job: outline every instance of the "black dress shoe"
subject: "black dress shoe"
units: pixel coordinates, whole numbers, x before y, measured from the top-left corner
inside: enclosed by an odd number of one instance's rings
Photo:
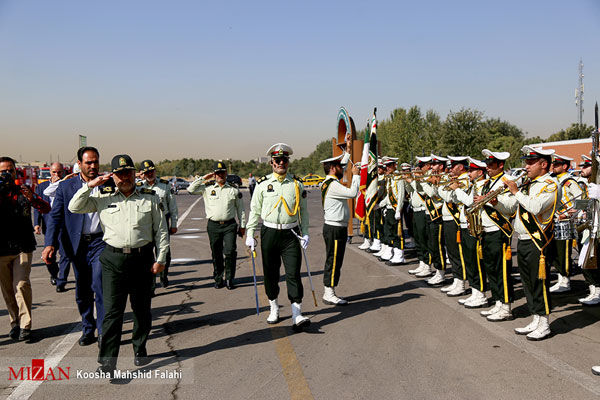
[[[98,348],[102,347],[101,346],[102,339],[102,335],[100,333],[97,338]]]
[[[31,338],[31,330],[29,329],[22,329],[20,332],[18,340],[28,342]]]
[[[96,338],[93,333],[88,333],[90,334],[82,334],[82,335],[78,342],[80,346],[86,346],[91,344],[95,342],[96,340]]]
[[[15,326],[13,327],[12,327],[9,333],[9,337],[14,340],[19,340],[20,332],[20,328],[19,326]]]
[[[215,287],[217,289],[223,288],[224,287],[224,283],[221,281],[219,282],[215,282],[214,288]]]
[[[167,288],[169,286],[169,282],[167,277],[163,277],[165,278],[161,278],[161,283],[163,287],[163,288]]]
[[[226,286],[228,290],[232,290],[235,289],[236,286],[235,285],[233,282],[233,280],[227,280],[226,282]]]
[[[52,277],[51,276],[50,281],[51,285],[55,286],[56,284],[56,278]]]
[[[136,366],[140,366],[147,365],[150,361],[150,360],[145,349],[136,352],[135,354],[134,361],[134,365]]]
[[[66,289],[64,285],[57,285],[56,288],[56,292],[59,293],[66,292]]]

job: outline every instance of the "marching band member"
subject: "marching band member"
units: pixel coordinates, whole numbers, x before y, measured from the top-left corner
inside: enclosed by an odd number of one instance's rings
[[[394,173],[396,169],[397,158],[388,157],[384,162],[386,170],[386,188],[387,200],[386,207],[384,211],[384,234],[387,245],[390,249],[392,256],[388,259],[382,256],[381,258],[388,260],[385,264],[394,266],[405,263],[404,252],[404,242],[402,230],[401,212],[405,193],[404,183],[394,178]]]
[[[410,194],[410,204],[413,210],[413,234],[419,266],[416,268],[408,271],[409,273],[419,277],[429,276],[433,272],[430,266],[431,258],[428,248],[426,205],[425,202],[426,195],[421,186],[417,185],[417,181],[411,177],[406,178],[407,184],[407,189]],[[417,157],[417,169],[414,173],[426,174],[431,165],[429,163],[432,157]]]
[[[521,150],[524,154],[523,158],[526,163],[525,169],[529,180],[519,187],[514,181],[506,180],[505,184],[514,197],[510,198],[517,213],[514,224],[515,231],[518,235],[518,265],[528,306],[533,318],[531,323],[524,327],[515,329],[515,333],[526,336],[528,340],[542,340],[548,337],[551,333],[549,325],[549,317],[551,310],[551,300],[549,292],[550,271],[549,264],[544,261],[553,235],[553,222],[558,192],[558,181],[549,174],[551,159],[554,150],[545,150],[534,148],[530,146],[524,146]]]

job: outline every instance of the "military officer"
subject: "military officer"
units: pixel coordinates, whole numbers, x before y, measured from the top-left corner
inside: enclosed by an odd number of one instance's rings
[[[226,287],[230,290],[235,288],[235,278],[237,254],[236,234],[243,238],[245,231],[246,221],[243,203],[243,195],[237,187],[230,185],[227,181],[227,168],[224,161],[220,160],[214,163],[213,172],[195,180],[187,189],[190,194],[202,194],[204,200],[206,216],[208,220],[207,227],[212,254],[214,270],[215,289],[223,288],[223,273],[225,272]],[[239,222],[239,227],[236,221],[236,217]],[[214,182],[208,182],[214,178]]]
[[[461,232],[460,236],[466,273],[471,289],[471,296],[457,300],[467,308],[476,308],[483,307],[488,305],[487,299],[485,295],[487,288],[487,281],[486,274],[481,262],[481,232],[478,232],[476,226],[469,227],[469,223],[467,216],[466,209],[473,204],[473,200],[475,193],[480,193],[482,187],[485,182],[486,164],[479,160],[468,157],[469,163],[469,172],[470,186],[461,188],[457,182],[451,185],[454,190],[453,197],[460,205],[460,222]],[[474,217],[479,220],[479,216]],[[476,223],[473,219],[471,222]]]
[[[140,171],[142,174],[143,180],[137,183],[138,188],[144,188],[152,190],[157,194],[160,199],[167,223],[169,235],[173,235],[177,232],[178,210],[175,198],[173,196],[170,183],[162,179],[157,179],[155,165],[152,160],[144,160],[141,164]],[[163,287],[167,288],[169,283],[168,280],[168,271],[171,260],[171,250],[167,252],[165,268],[159,275]],[[154,281],[153,283],[153,291],[154,289]]]
[[[481,311],[481,315],[494,322],[513,319],[511,304],[514,300],[514,283],[511,275],[512,265],[512,251],[510,245],[513,230],[510,219],[515,212],[503,204],[513,195],[509,193],[504,193],[504,181],[510,179],[504,171],[505,162],[511,155],[507,152],[495,152],[485,149],[481,152],[485,156],[486,170],[489,177],[475,194],[474,203],[481,203],[487,195],[497,190],[501,192],[496,198],[489,201],[481,207],[480,213],[481,223],[483,230],[481,238],[482,260],[491,290],[492,298],[495,302],[494,306],[490,309]]]
[[[555,218],[555,226],[566,227],[568,232],[572,234],[570,220],[577,211],[574,207],[574,199],[581,198],[583,191],[574,177],[568,172],[573,159],[565,156],[554,154],[552,165],[552,173],[559,182],[559,186],[557,212]],[[550,293],[559,293],[571,290],[569,277],[572,273],[572,260],[571,260],[573,245],[575,238],[567,239],[554,237],[549,254],[548,264],[555,267],[559,273],[557,283],[550,288]]]
[[[374,256],[379,257],[383,254],[387,247],[382,243],[383,235],[383,222],[381,204],[382,200],[385,196],[385,167],[383,166],[382,159],[379,157],[377,164],[378,188],[378,195],[372,200],[375,204],[368,214],[369,222],[369,228],[371,239],[371,246],[366,251],[370,253],[374,253]]]
[[[458,157],[448,156],[450,163],[449,179],[457,181],[449,185],[443,185],[438,188],[438,195],[445,201],[442,209],[443,229],[447,251],[451,265],[454,279],[452,284],[441,289],[441,291],[452,297],[464,295],[465,290],[465,283],[467,279],[466,267],[460,229],[460,209],[459,204],[453,196],[455,188],[462,187],[468,188],[469,182],[469,177],[467,172],[468,164],[468,158],[464,156]]]
[[[348,301],[337,296],[334,289],[338,284],[341,272],[347,239],[347,227],[350,214],[347,200],[355,198],[358,194],[360,181],[359,169],[355,165],[352,169],[353,178],[350,189],[340,182],[344,175],[344,171],[350,156],[348,152],[341,155],[321,161],[326,177],[321,184],[322,203],[324,210],[324,217],[323,236],[326,248],[326,257],[323,276],[324,290],[323,300],[325,304],[334,305],[346,305]]]
[[[549,292],[550,266],[545,260],[553,234],[553,220],[556,207],[558,191],[558,181],[550,175],[549,171],[551,167],[553,150],[538,149],[530,146],[524,146],[521,150],[526,164],[525,169],[529,180],[524,182],[519,189],[515,181],[505,180],[504,184],[513,196],[505,199],[504,205],[517,212],[514,224],[514,228],[519,238],[517,252],[519,269],[529,309],[533,317],[532,322],[524,327],[515,329],[515,334],[526,335],[528,340],[542,340],[548,337],[551,333],[549,325],[549,317],[551,310],[551,300]]]
[[[426,205],[428,213],[428,245],[432,260],[432,265],[436,270],[434,276],[427,281],[428,285],[439,286],[443,284],[445,280],[446,258],[442,221],[442,213],[443,201],[439,196],[436,183],[440,181],[440,174],[444,172],[445,165],[448,160],[447,158],[431,154],[431,172],[437,175],[429,177],[426,181],[417,183],[417,187],[420,185],[427,196],[426,199]]]
[[[309,242],[309,218],[306,199],[307,194],[301,182],[288,174],[289,158],[293,153],[292,148],[285,143],[276,143],[266,152],[271,158],[272,174],[267,175],[258,180],[251,203],[247,227],[246,245],[253,251],[257,243],[254,235],[261,218],[263,222],[260,231],[265,292],[270,303],[270,313],[266,322],[273,324],[279,322],[279,307],[278,303],[280,268],[282,260],[284,265],[288,298],[292,304],[292,323],[294,329],[299,330],[310,324],[310,320],[302,315],[301,308],[303,293],[300,271],[302,260],[301,246],[305,249]]]
[[[103,231],[103,239],[107,244],[101,255],[103,295],[105,312],[102,328],[103,336],[100,346],[98,372],[109,374],[115,369],[121,340],[123,318],[128,294],[130,299],[134,322],[132,337],[135,357],[134,362],[137,367],[148,363],[146,344],[151,327],[151,286],[153,275],[163,271],[169,246],[167,228],[160,199],[152,190],[141,188],[136,191],[135,180],[135,167],[131,158],[125,154],[114,156],[111,163],[112,173],[99,176],[90,181],[75,193],[68,206],[69,210],[74,213],[85,213],[98,212]],[[91,197],[92,189],[108,181],[112,176],[117,189],[110,195],[99,197]],[[158,246],[158,251],[154,262],[154,242]]]
[[[400,265],[405,263],[404,252],[404,243],[402,217],[402,209],[406,191],[405,190],[404,182],[395,177],[397,158],[388,157],[384,164],[386,169],[387,183],[386,189],[387,201],[386,207],[384,211],[384,229],[386,240],[391,252],[391,257],[386,259],[386,264],[393,266]]]
[[[587,268],[583,268],[582,273],[589,288],[589,294],[585,297],[577,299],[582,305],[589,306],[594,306],[600,303],[600,268],[595,268],[591,269]],[[581,155],[582,161],[579,165],[581,168],[581,179],[586,182],[587,182],[591,175],[592,169],[591,158],[586,155]],[[586,243],[589,237],[589,229],[587,233],[582,239],[582,244]],[[583,257],[580,250],[580,260],[579,264],[583,267]],[[588,218],[592,218],[589,215]]]
[[[408,182],[407,189],[410,194],[410,203],[413,210],[413,232],[415,241],[417,256],[419,263],[418,267],[407,272],[418,277],[425,277],[430,275],[434,272],[431,266],[431,257],[428,248],[427,223],[427,210],[425,201],[426,195],[421,186],[417,186],[417,181],[410,176],[404,179]],[[431,165],[430,163],[431,157],[422,157],[416,156],[417,165],[417,169],[414,174],[416,176],[426,174]]]

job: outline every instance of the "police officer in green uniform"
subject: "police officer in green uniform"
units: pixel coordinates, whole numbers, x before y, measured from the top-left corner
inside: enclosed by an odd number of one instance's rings
[[[206,216],[208,220],[207,229],[213,260],[215,288],[223,288],[223,273],[225,272],[226,287],[230,290],[235,288],[234,280],[235,276],[237,255],[236,246],[236,232],[241,238],[245,232],[245,214],[241,192],[238,188],[227,183],[227,169],[225,163],[220,160],[214,163],[213,172],[195,180],[187,189],[190,194],[198,194],[203,195]],[[236,215],[239,222],[239,228],[236,220]]]
[[[157,179],[155,165],[152,160],[142,160],[140,171],[143,175],[143,180],[137,183],[138,188],[144,188],[152,190],[157,194],[160,199],[166,220],[168,228],[169,235],[173,235],[177,232],[178,210],[175,198],[173,196],[169,182],[163,179]],[[169,248],[166,259],[165,269],[159,274],[162,285],[164,288],[168,287],[168,272],[171,260],[171,252]],[[155,280],[153,283],[153,292],[155,285]]]
[[[254,234],[261,218],[263,222],[260,232],[265,291],[270,303],[270,313],[266,322],[273,324],[279,322],[279,307],[277,299],[279,292],[279,282],[281,261],[283,261],[287,286],[288,298],[292,304],[292,321],[294,329],[300,329],[310,324],[310,320],[302,315],[301,308],[303,293],[300,271],[302,260],[301,247],[307,248],[309,240],[309,218],[306,198],[307,194],[301,182],[288,174],[289,157],[293,152],[289,145],[282,143],[277,143],[270,148],[266,154],[271,157],[272,173],[259,179],[252,198],[247,227],[246,245],[253,251],[257,243]]]
[[[159,198],[152,190],[141,188],[136,190],[135,181],[135,167],[131,158],[126,154],[114,156],[111,163],[113,173],[100,176],[90,181],[75,193],[68,206],[69,210],[74,213],[85,213],[98,212],[104,234],[103,239],[107,244],[100,257],[102,268],[102,280],[105,314],[102,328],[103,338],[100,347],[98,372],[110,375],[115,368],[120,346],[124,311],[129,294],[134,323],[132,334],[132,341],[135,357],[134,362],[136,366],[148,364],[146,344],[151,328],[151,285],[154,275],[163,271],[169,246],[167,228]],[[112,177],[117,188],[112,194],[99,197],[91,197],[92,189],[103,184]],[[159,249],[154,262],[154,243]]]
[[[350,214],[348,204],[348,200],[356,197],[359,191],[360,180],[359,169],[355,165],[352,169],[353,178],[350,189],[340,182],[344,175],[344,170],[350,157],[349,153],[345,152],[341,155],[321,161],[326,177],[321,184],[322,203],[324,212],[323,236],[326,248],[326,257],[323,275],[324,291],[323,300],[325,304],[334,305],[347,305],[347,300],[336,296],[335,289],[339,282],[347,239],[347,227]]]

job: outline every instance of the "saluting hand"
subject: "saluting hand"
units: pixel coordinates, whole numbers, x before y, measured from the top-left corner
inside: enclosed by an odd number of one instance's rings
[[[202,177],[203,180],[209,180],[215,176],[215,173],[213,172],[208,174],[207,174]]]
[[[114,174],[110,173],[109,174],[101,175],[90,181],[87,184],[89,188],[93,188],[101,185],[108,181],[112,176]]]
[[[151,269],[153,274],[157,274],[161,272],[165,269],[165,265],[157,262],[155,262],[152,267]]]

